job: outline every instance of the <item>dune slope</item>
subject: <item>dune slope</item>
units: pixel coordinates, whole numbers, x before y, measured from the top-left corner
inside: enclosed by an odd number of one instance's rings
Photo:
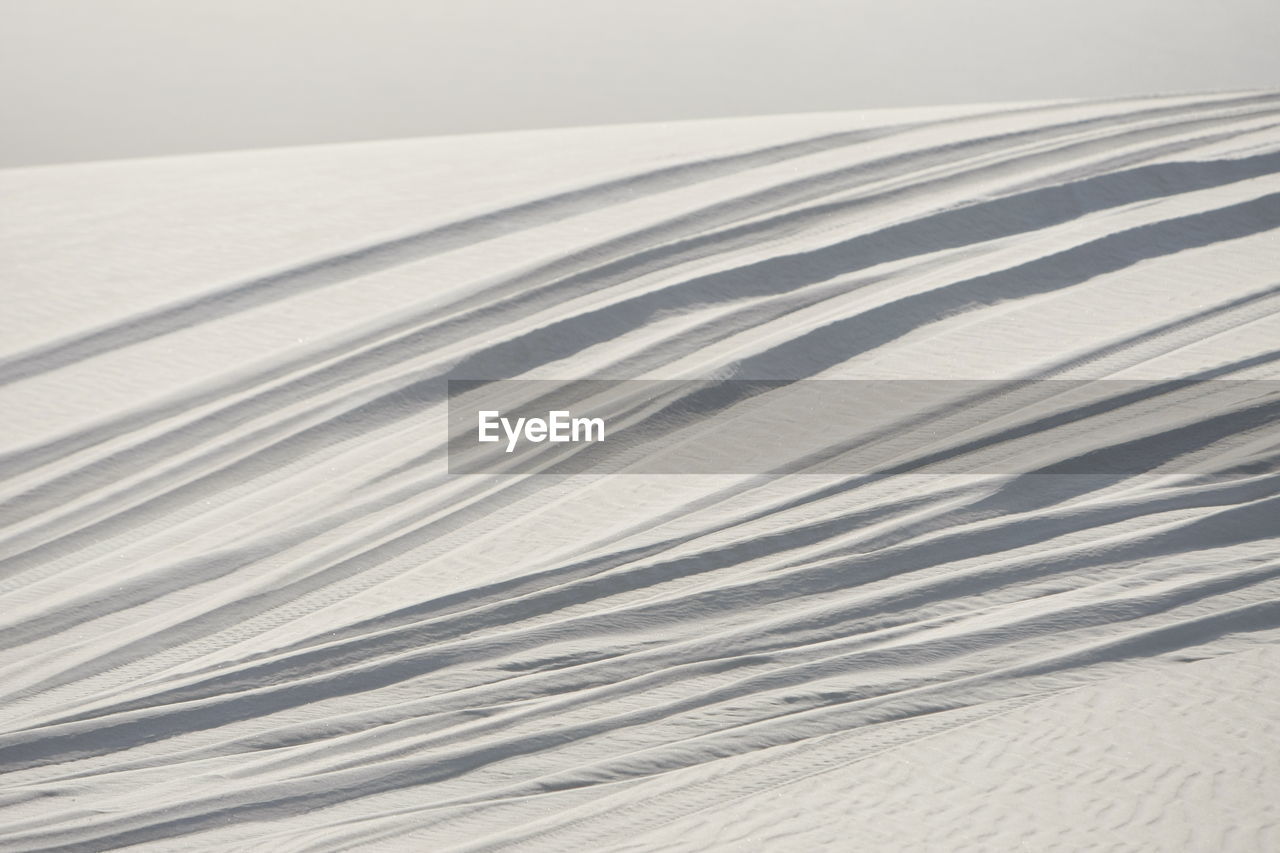
[[[1275,849],[1277,838],[1275,645],[1280,635],[1280,438],[1271,428],[1280,388],[1280,94],[1256,93],[813,115],[485,135],[0,171],[5,308],[0,333],[0,850],[546,850],[857,849]],[[816,466],[802,473],[457,476],[447,473],[446,379],[491,379],[1221,379],[1249,382],[1259,426],[1223,457],[1193,441],[1140,474],[1055,476],[982,470],[876,476]],[[945,456],[976,429],[959,408],[937,445]],[[1091,436],[1097,448],[1121,447],[1123,413]],[[1186,430],[1210,429],[1220,401],[1206,395]]]

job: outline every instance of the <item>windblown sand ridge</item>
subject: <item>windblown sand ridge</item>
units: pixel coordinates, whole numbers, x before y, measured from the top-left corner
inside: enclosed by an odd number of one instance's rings
[[[1280,434],[1260,427],[1219,458],[1216,446],[1185,446],[1139,476],[964,473],[885,476],[816,467],[800,475],[449,476],[446,379],[1215,379],[1256,382],[1258,417],[1274,422],[1280,354],[1280,94],[1245,94],[836,114],[490,135],[0,171],[6,306],[0,334],[0,849],[195,849],[815,849],[854,836],[865,849],[1008,849],[1094,843],[1265,850],[1276,846],[1276,707],[1267,677],[1280,633]],[[934,450],[958,452],[977,428],[958,407]],[[1119,446],[1124,411],[1093,437],[1098,447]],[[1119,761],[1108,754],[1143,731],[1164,732]],[[1222,414],[1209,394],[1189,431]],[[1035,757],[1028,790],[1006,781]],[[1081,812],[1036,810],[1044,801],[1078,803]],[[1099,805],[1131,798],[1123,819]],[[1254,784],[1204,784],[1231,773]]]

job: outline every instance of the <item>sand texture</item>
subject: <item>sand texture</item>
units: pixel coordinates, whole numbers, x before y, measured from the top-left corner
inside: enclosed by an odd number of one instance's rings
[[[1280,850],[1280,342],[1280,95],[1265,92],[839,113],[480,135],[0,170],[0,850],[415,851]],[[1224,450],[1203,438],[1224,404],[1211,395],[1176,416],[1187,440],[1140,474],[1069,476],[968,471],[871,477],[854,472],[458,476],[447,473],[446,379],[490,379],[1218,379],[1247,382],[1258,427]],[[1088,436],[1095,449],[1128,448],[1123,411]],[[943,454],[971,433],[938,431]]]

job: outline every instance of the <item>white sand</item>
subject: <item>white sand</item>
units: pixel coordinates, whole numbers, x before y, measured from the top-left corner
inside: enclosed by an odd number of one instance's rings
[[[802,850],[1278,849],[1280,694],[1273,676],[1280,633],[1280,446],[1260,440],[1251,464],[1209,476],[1118,477],[1108,482],[954,475],[862,482],[829,475],[452,478],[445,474],[443,378],[458,371],[494,378],[685,378],[744,372],[791,378],[1179,378],[1280,379],[1280,94],[1246,94],[853,113],[515,133],[0,171],[0,769],[0,850]]]

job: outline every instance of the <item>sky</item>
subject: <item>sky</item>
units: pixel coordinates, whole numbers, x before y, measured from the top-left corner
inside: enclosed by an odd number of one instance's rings
[[[1280,3],[1275,0],[884,0],[348,0],[0,0],[0,167],[249,148],[501,130],[900,106],[1280,88]]]

